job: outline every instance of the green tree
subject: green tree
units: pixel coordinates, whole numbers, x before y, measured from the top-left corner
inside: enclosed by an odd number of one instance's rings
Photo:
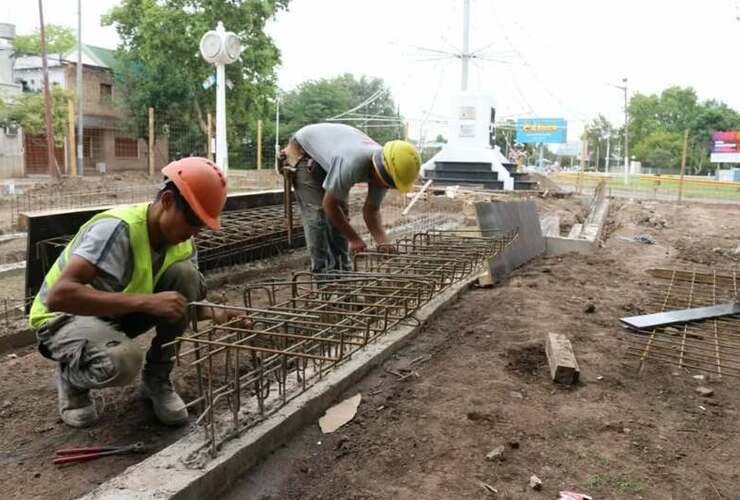
[[[285,94],[281,103],[281,142],[285,142],[295,131],[307,124],[326,121],[341,114],[336,121],[354,126],[362,130],[379,143],[403,137],[404,133],[402,119],[398,114],[397,108],[390,91],[382,79],[362,76],[357,78],[351,74],[345,74],[340,76],[307,81],[300,84],[293,90]],[[350,113],[345,113],[369,100],[368,103]]]
[[[507,119],[502,122],[496,122],[496,128],[495,145],[499,147],[501,152],[505,156],[515,150],[524,157],[524,163],[528,164],[533,162],[535,158],[539,158],[539,144],[521,144],[516,141],[516,121],[511,119]],[[544,157],[548,159],[555,156],[546,148],[544,149]]]
[[[641,159],[648,165],[659,168],[674,167],[679,164],[682,152],[683,134],[676,132],[671,132],[663,130],[657,130],[650,133],[632,148],[634,155]]]
[[[592,156],[591,160],[594,165],[604,165],[607,151],[607,140],[610,144],[610,155],[611,157],[615,147],[620,139],[620,135],[615,127],[600,113],[597,118],[593,119],[586,127],[586,136]]]
[[[674,170],[680,166],[684,130],[689,129],[688,162],[689,171],[695,174],[705,173],[710,167],[709,158],[712,131],[733,130],[740,127],[740,114],[723,103],[713,100],[699,101],[693,88],[669,87],[658,95],[648,95],[636,94],[630,100],[628,107],[630,116],[629,135],[632,156],[649,166]]]
[[[47,54],[65,54],[76,45],[76,37],[72,29],[60,25],[48,24],[45,27],[45,31],[47,50]],[[13,43],[15,53],[20,56],[27,55],[41,55],[40,40],[40,30],[36,29],[33,33],[29,34],[16,36]]]
[[[287,7],[289,0],[124,0],[101,19],[104,25],[114,25],[122,42],[117,51],[118,66],[114,68],[129,117],[129,129],[134,132],[146,130],[147,107],[155,107],[158,123],[169,125],[171,153],[189,154],[193,148],[190,143],[195,140],[199,151],[205,151],[206,113],[214,110],[216,85],[204,90],[202,82],[215,73],[215,67],[202,59],[198,49],[200,39],[205,32],[214,29],[219,20],[225,20],[225,28],[238,35],[245,50],[236,62],[226,66],[228,125],[228,139],[231,145],[241,144],[246,140],[248,127],[270,109],[270,96],[275,96],[276,84],[275,66],[279,63],[279,51],[264,30],[265,23],[279,11]],[[239,148],[231,148],[232,153],[237,154]]]
[[[21,93],[14,102],[4,103],[0,108],[0,124],[15,124],[22,128],[25,133],[31,135],[46,135],[44,93]],[[50,89],[52,100],[52,125],[55,145],[61,146],[64,140],[67,115],[67,102],[70,94],[59,86],[55,86]]]

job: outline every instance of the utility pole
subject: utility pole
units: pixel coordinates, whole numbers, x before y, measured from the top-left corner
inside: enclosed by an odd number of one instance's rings
[[[461,57],[462,63],[461,91],[467,91],[468,85],[468,70],[470,54],[469,53],[469,34],[470,0],[464,0],[464,9],[463,32],[463,47]]]
[[[622,88],[624,92],[624,113],[625,117],[624,132],[624,164],[625,168],[624,177],[624,184],[627,185],[629,184],[629,168],[630,164],[629,159],[628,136],[628,129],[629,121],[628,108],[627,85],[627,78],[623,78],[622,81],[625,84]]]
[[[256,150],[257,158],[256,160],[257,164],[257,169],[260,170],[262,169],[262,120],[258,118],[257,125],[257,152]]]
[[[212,115],[209,111],[207,114],[207,158],[213,162],[213,149],[212,138],[213,138],[212,134],[213,126],[212,119]]]
[[[609,169],[610,149],[610,138],[608,135],[606,138],[606,148],[605,169],[605,174],[608,175],[609,173]]]
[[[68,155],[69,163],[69,173],[72,177],[77,175],[76,160],[76,151],[75,128],[74,118],[75,116],[74,101],[72,98],[68,98],[68,114],[69,156]]]
[[[540,143],[539,160],[539,169],[541,170],[543,169],[544,155],[544,143]]]
[[[682,200],[684,180],[685,169],[687,157],[688,141],[689,129],[686,129],[684,135],[682,155],[680,170],[679,190],[678,195],[678,203],[680,204]]]
[[[76,79],[77,101],[78,121],[77,125],[78,129],[77,136],[77,174],[83,177],[84,173],[83,118],[83,99],[82,72],[82,48],[81,40],[82,36],[81,9],[81,0],[78,0],[78,21],[77,44],[77,56]]]
[[[625,118],[624,122],[624,181],[625,185],[629,184],[629,159],[628,136],[629,115],[628,114],[628,90],[627,83],[628,79],[626,77],[622,79],[623,85],[610,85],[623,91],[624,97],[624,114]]]
[[[154,149],[155,141],[155,126],[154,128],[155,121],[154,108],[149,106],[148,111],[148,160],[149,176],[153,177],[155,173],[155,153]]]
[[[276,103],[275,126],[275,158],[274,167],[277,172],[279,165],[279,156],[280,152],[279,137],[280,113],[280,97],[279,92],[276,96]]]
[[[53,127],[52,119],[51,98],[49,90],[48,74],[47,55],[42,0],[39,0],[40,32],[40,46],[42,54],[42,59],[45,111],[45,116],[47,140],[48,163],[49,175],[52,177],[59,177],[59,172],[54,152]]]

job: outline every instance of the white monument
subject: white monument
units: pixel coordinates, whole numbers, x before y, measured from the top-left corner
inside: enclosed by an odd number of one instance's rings
[[[448,127],[448,141],[439,153],[422,165],[422,176],[433,177],[427,173],[436,169],[436,163],[452,164],[457,163],[461,169],[466,164],[476,164],[476,168],[481,164],[490,164],[491,171],[497,173],[497,180],[502,182],[504,190],[514,190],[514,178],[503,164],[508,162],[494,143],[495,102],[492,95],[478,95],[467,92],[469,60],[475,56],[469,49],[470,0],[464,0],[463,32],[463,51],[458,56],[462,60],[461,93],[453,97],[451,115]],[[439,176],[434,176],[441,180]]]
[[[493,97],[489,95],[479,95],[463,92],[453,97],[451,118],[448,127],[448,141],[439,153],[426,162],[422,167],[425,177],[428,170],[434,170],[436,162],[444,163],[479,164],[483,163],[491,165],[491,171],[497,173],[498,180],[503,182],[503,189],[508,190],[514,190],[514,179],[504,165],[507,161],[497,146],[493,145],[493,123],[495,106]]]

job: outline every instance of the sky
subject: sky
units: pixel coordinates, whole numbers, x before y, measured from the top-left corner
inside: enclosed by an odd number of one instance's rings
[[[615,87],[626,77],[629,95],[658,93],[670,85],[692,86],[701,99],[717,99],[740,111],[740,72],[735,59],[740,40],[740,13],[737,0],[515,0],[471,0],[470,51],[480,55],[470,66],[469,92],[494,95],[498,119],[524,117],[561,117],[568,120],[568,139],[577,140],[585,123],[602,113],[618,127],[623,123],[623,91]],[[332,77],[346,72],[384,79],[403,115],[408,118],[411,138],[445,132],[445,119],[451,115],[451,97],[461,89],[460,58],[447,57],[441,52],[458,53],[462,50],[463,0],[292,0],[288,11],[279,13],[267,27],[283,57],[278,73],[280,88],[289,90],[305,80]],[[83,42],[115,49],[118,40],[114,29],[100,27],[99,17],[119,1],[115,0],[83,0]],[[38,26],[37,2],[4,2],[0,10],[0,22],[14,23],[18,33],[28,33]],[[45,22],[77,27],[77,0],[45,0]],[[238,20],[223,20],[227,29],[238,29]]]

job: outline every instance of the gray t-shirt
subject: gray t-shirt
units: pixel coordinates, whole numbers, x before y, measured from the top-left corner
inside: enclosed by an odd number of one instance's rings
[[[307,125],[295,132],[295,138],[304,150],[326,171],[327,175],[323,184],[323,188],[341,201],[348,202],[350,188],[355,184],[368,182],[368,199],[374,206],[379,208],[387,190],[369,182],[373,172],[372,154],[382,147],[359,130],[348,125],[329,123]]]
[[[120,219],[114,218],[103,218],[91,224],[76,238],[71,249],[72,254],[83,258],[95,266],[101,271],[90,285],[97,290],[112,292],[122,292],[130,281],[133,270],[133,254],[130,243],[128,225]],[[156,276],[164,262],[167,250],[163,248],[161,252],[151,251],[153,271],[153,276]],[[67,264],[64,252],[57,259],[62,270]],[[39,292],[44,303],[48,292],[45,283]],[[193,252],[191,260],[197,269],[197,252]]]

